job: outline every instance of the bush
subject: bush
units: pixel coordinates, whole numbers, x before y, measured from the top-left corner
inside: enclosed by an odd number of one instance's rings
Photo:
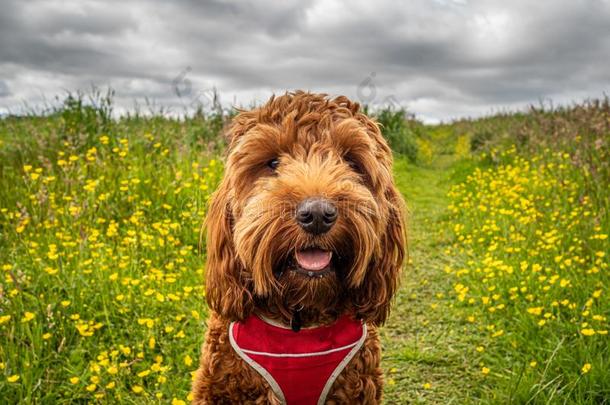
[[[416,140],[417,138],[415,129],[421,124],[417,122],[402,109],[398,110],[387,108],[380,111],[376,116],[377,121],[381,124],[381,129],[382,133],[387,140],[393,152],[404,156],[414,163],[417,161],[418,149]]]
[[[484,147],[493,137],[493,133],[486,129],[474,132],[471,140],[470,147],[471,151],[475,152],[485,148]]]

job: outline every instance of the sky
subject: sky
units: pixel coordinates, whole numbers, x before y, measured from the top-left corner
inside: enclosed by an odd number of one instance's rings
[[[114,89],[117,114],[139,107],[140,111],[165,111],[170,114],[190,111],[198,105],[210,108],[215,88],[222,106],[250,107],[264,102],[273,94],[299,89],[349,97],[374,107],[405,108],[427,123],[525,108],[529,104],[551,103],[558,104],[602,97],[610,91],[610,0],[507,0],[322,1],[299,0],[240,2],[181,0],[30,1],[4,0],[0,1],[0,115],[53,106],[69,92],[90,90],[94,86]]]

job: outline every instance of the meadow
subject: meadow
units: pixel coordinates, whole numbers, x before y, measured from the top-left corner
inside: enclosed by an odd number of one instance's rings
[[[395,178],[409,205],[410,257],[390,320],[382,331],[387,403],[564,403],[597,404],[610,402],[609,296],[610,215],[610,110],[607,99],[561,108],[532,108],[527,111],[428,127],[400,111],[385,110],[376,114],[395,153]],[[68,97],[61,106],[44,115],[0,119],[0,397],[7,403],[188,403],[191,374],[196,369],[208,312],[204,298],[205,260],[200,232],[209,197],[222,177],[224,142],[220,134],[232,115],[219,111],[179,118],[134,114],[113,120],[111,95],[97,95],[92,102],[78,95]]]

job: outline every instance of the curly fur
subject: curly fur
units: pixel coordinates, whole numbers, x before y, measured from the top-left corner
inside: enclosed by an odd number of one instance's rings
[[[369,331],[365,344],[334,383],[326,403],[378,403],[381,398],[382,379],[380,345],[376,328],[386,320],[405,256],[403,201],[393,182],[392,173],[392,154],[376,123],[359,111],[359,105],[342,96],[331,99],[325,95],[297,92],[270,99],[263,107],[248,111],[241,111],[235,118],[229,132],[225,177],[212,198],[207,218],[207,256],[206,298],[212,311],[202,352],[201,363],[193,384],[194,403],[279,403],[263,378],[235,354],[228,341],[228,326],[231,321],[243,320],[254,311],[289,325],[295,310],[299,311],[304,326],[332,322],[344,313],[350,313],[368,323]],[[314,236],[303,231],[293,218],[299,201],[312,196],[322,196],[335,204],[339,213],[338,220],[328,233]],[[320,278],[314,278],[292,271],[294,251],[313,246],[334,252],[333,272]],[[277,157],[280,166],[274,171],[266,164]]]

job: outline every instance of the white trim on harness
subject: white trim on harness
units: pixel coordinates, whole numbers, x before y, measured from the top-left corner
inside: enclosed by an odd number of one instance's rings
[[[358,341],[338,348],[331,349],[324,351],[309,353],[278,353],[262,352],[245,349],[240,349],[245,353],[253,355],[257,355],[270,357],[283,358],[294,358],[311,357],[329,354],[333,353],[351,348],[357,345]]]
[[[240,357],[263,377],[267,382],[272,390],[276,394],[282,405],[287,403],[284,395],[278,383],[268,371],[258,363],[247,355],[238,345],[233,335],[233,329],[235,322],[231,322],[229,326],[229,337],[230,343],[233,348],[238,355]]]
[[[318,405],[322,405],[326,402],[326,398],[328,395],[333,384],[337,378],[343,370],[356,354],[362,347],[367,337],[367,325],[363,321],[362,326],[362,335],[350,352],[348,354],[339,364],[335,369],[327,381],[321,393],[318,401]]]

